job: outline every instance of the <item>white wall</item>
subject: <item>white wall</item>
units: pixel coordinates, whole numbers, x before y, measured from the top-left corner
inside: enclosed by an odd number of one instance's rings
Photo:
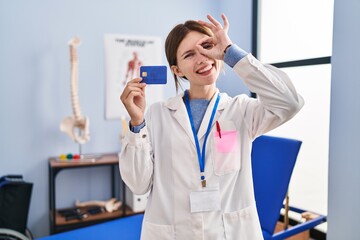
[[[328,240],[351,239],[359,239],[360,193],[360,176],[359,172],[360,166],[360,146],[358,138],[360,134],[360,103],[359,99],[360,85],[360,62],[359,58],[360,54],[360,1],[356,0],[335,0],[333,49],[332,62],[332,79],[330,137],[329,166],[328,233]]]
[[[225,13],[230,21],[230,25],[229,34],[233,42],[237,43],[240,47],[249,52],[251,52],[252,44],[252,0],[227,0],[225,1],[221,1],[220,9],[220,13]],[[222,91],[227,92],[230,96],[234,96],[240,93],[244,93],[249,94],[249,90],[238,78],[234,71],[228,67],[225,63],[225,75],[221,74],[218,82],[217,83],[218,88]]]

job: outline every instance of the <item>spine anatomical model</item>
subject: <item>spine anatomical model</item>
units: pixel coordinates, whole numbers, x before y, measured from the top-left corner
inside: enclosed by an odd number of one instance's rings
[[[60,130],[66,133],[72,139],[76,142],[80,144],[84,144],[90,139],[89,126],[89,119],[83,116],[82,115],[80,108],[78,93],[78,59],[77,48],[80,43],[80,39],[76,37],[69,41],[70,52],[71,72],[71,100],[73,112],[73,116],[71,116],[64,118],[60,125]]]

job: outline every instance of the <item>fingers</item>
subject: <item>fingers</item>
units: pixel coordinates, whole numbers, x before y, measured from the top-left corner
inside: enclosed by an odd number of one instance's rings
[[[207,17],[210,22],[217,28],[222,28],[222,25],[214,18],[209,14],[208,13]]]
[[[204,21],[200,20],[198,20],[198,24],[199,23],[204,26],[208,28],[212,31],[214,32],[215,28],[214,25]]]
[[[208,36],[202,38],[195,44],[198,46],[205,49],[209,49],[213,46],[214,42],[213,44],[213,38]]]
[[[200,52],[201,53],[212,58],[223,60],[224,56],[224,50],[229,44],[233,44],[227,33],[229,28],[229,22],[225,14],[220,14],[223,22],[223,27],[212,15],[208,14],[207,18],[210,22],[200,21],[197,22],[208,28],[213,32],[213,36],[201,39],[196,45]]]
[[[128,91],[133,89],[136,88],[143,89],[146,85],[146,83],[141,83],[142,79],[143,78],[136,78],[132,80],[127,83],[123,91],[124,92],[128,92]]]
[[[224,24],[224,27],[223,27],[225,31],[228,31],[229,27],[229,25],[230,25],[228,20],[225,14],[223,14],[225,13],[221,14],[221,16],[223,20]]]
[[[140,83],[142,79],[143,78],[136,78],[128,82],[121,95],[120,98],[122,102],[129,102],[126,100],[132,101],[133,98],[137,96],[144,96],[144,90],[146,86],[146,84],[144,83]]]
[[[214,32],[220,28],[220,29],[224,29],[226,32],[229,28],[229,22],[225,14],[221,14],[221,17],[224,23],[224,26],[221,25],[212,15],[208,14],[207,17],[210,22],[210,23],[200,20],[198,21],[200,24],[205,26],[209,28]]]
[[[145,83],[141,83],[142,78],[135,78],[127,83],[120,97],[120,99],[124,105],[129,115],[132,122],[139,122],[139,124],[143,121],[145,108],[146,107],[145,94],[145,89],[146,85]]]
[[[206,55],[214,47],[216,43],[215,43],[213,38],[208,36],[199,40],[196,44],[197,49],[202,53]]]
[[[133,101],[134,97],[143,97],[144,95],[144,91],[142,89],[130,87],[129,86],[128,91],[125,92],[125,90],[121,96],[121,101],[124,103],[131,103]]]

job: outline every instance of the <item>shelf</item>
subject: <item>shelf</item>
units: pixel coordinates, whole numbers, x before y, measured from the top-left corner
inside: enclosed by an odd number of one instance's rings
[[[120,209],[113,212],[104,212],[93,215],[87,213],[88,217],[80,220],[76,219],[66,221],[65,217],[61,216],[58,212],[57,210],[55,220],[55,225],[59,226],[68,225],[74,224],[82,222],[89,222],[103,220],[112,219],[120,217],[123,215],[121,209]],[[79,208],[81,212],[87,212],[85,211],[89,208]],[[63,209],[57,209],[60,210],[65,210]]]
[[[66,160],[57,160],[57,157],[50,157],[49,159],[50,167],[53,168],[59,168],[57,169],[67,168],[88,167],[100,165],[108,165],[117,164],[119,160],[118,161],[118,156],[115,152],[110,154],[100,154],[102,155],[96,154],[90,154],[94,156],[99,156],[101,157],[97,158],[96,157],[84,160],[70,160],[72,161]]]
[[[107,212],[99,213],[94,215],[88,214],[88,217],[83,219],[75,219],[66,221],[65,218],[58,213],[59,210],[66,210],[64,209],[56,209],[56,177],[59,172],[67,169],[95,167],[102,166],[109,166],[111,169],[110,183],[111,181],[111,197],[114,198],[116,193],[115,184],[115,174],[118,167],[119,161],[117,153],[108,153],[104,154],[87,154],[84,159],[78,160],[61,160],[57,157],[49,157],[49,199],[50,221],[50,233],[53,234],[78,228],[122,217],[136,214],[127,207],[123,206],[118,210],[111,213]],[[125,197],[125,183],[122,181],[122,195],[123,199],[118,199],[124,203]],[[87,212],[85,208],[80,208],[83,212]]]
[[[58,226],[70,225],[74,224],[97,221],[108,220],[119,218],[121,217],[144,213],[145,212],[133,212],[127,205],[125,209],[125,214],[123,214],[122,206],[120,209],[110,213],[108,212],[99,213],[94,215],[88,214],[88,217],[80,220],[76,219],[66,221],[65,217],[64,217],[58,213],[58,211],[71,209],[72,208],[57,209],[55,219],[55,225]],[[81,213],[82,212],[87,212],[87,209],[91,207],[79,207]]]

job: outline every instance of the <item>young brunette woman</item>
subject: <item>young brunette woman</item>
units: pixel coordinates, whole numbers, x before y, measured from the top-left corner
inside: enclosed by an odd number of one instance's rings
[[[292,118],[303,107],[303,99],[296,91],[289,78],[283,71],[271,66],[266,66],[232,42],[228,35],[229,23],[225,15],[222,15],[223,25],[208,14],[209,22],[199,21],[188,21],[173,28],[166,39],[165,48],[167,59],[174,76],[177,90],[181,81],[189,81],[190,88],[163,102],[154,104],[148,108],[145,115],[145,84],[141,83],[141,78],[132,79],[124,89],[121,99],[130,117],[130,129],[127,133],[120,155],[120,167],[121,177],[135,194],[143,194],[150,191],[142,227],[141,239],[148,240],[176,239],[180,240],[199,239],[210,240],[214,239],[249,240],[263,239],[255,204],[251,165],[251,150],[253,139],[275,128]],[[239,80],[230,84],[235,88],[241,80],[258,96],[256,99],[243,95],[231,97],[216,88],[216,83],[224,61],[239,75]]]

